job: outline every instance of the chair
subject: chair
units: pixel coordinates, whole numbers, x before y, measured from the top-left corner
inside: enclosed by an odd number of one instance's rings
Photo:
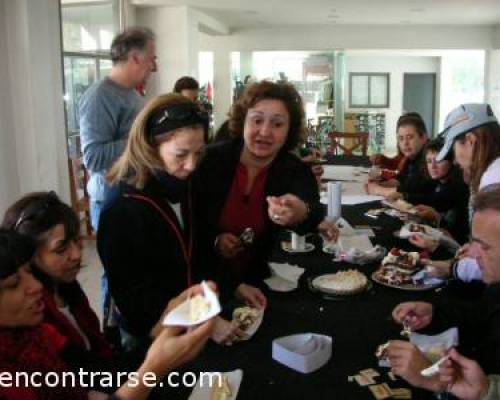
[[[96,238],[92,228],[90,213],[90,201],[87,189],[88,173],[82,162],[80,157],[72,156],[68,158],[68,162],[70,182],[70,191],[72,208],[76,213],[85,232],[82,236],[83,239],[87,239],[91,240]]]
[[[355,155],[354,152],[358,150],[360,151],[362,156],[367,156],[368,140],[368,132],[351,133],[343,132],[329,132],[330,143],[328,151],[331,155],[341,155],[341,154],[350,156]]]

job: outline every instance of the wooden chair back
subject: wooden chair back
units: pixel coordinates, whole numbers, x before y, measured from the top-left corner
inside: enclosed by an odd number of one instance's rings
[[[359,155],[366,156],[368,147],[368,132],[351,133],[345,132],[332,132],[328,134],[330,139],[329,152],[332,155],[356,155],[355,152],[359,152]]]
[[[88,173],[80,157],[72,156],[68,158],[68,163],[70,182],[70,191],[72,207],[79,217],[83,233],[82,237],[85,239],[95,239],[95,235],[92,228],[90,214],[90,198],[87,191]]]

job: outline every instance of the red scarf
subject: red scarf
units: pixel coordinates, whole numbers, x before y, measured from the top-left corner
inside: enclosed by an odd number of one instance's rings
[[[72,283],[60,285],[60,294],[67,303],[70,311],[77,322],[80,329],[86,336],[90,344],[90,351],[100,358],[107,360],[111,360],[112,356],[112,351],[109,345],[100,331],[100,327],[98,319],[94,312],[91,308],[87,298],[77,281]],[[79,348],[85,350],[85,344],[83,338],[63,313],[59,311],[52,293],[44,288],[44,301],[46,306],[45,311],[44,321],[49,323],[55,327],[59,333],[66,337],[70,344]]]

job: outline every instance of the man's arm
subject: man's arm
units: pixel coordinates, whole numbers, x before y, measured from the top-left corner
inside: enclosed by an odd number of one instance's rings
[[[83,161],[88,170],[95,172],[109,169],[113,163],[122,153],[128,138],[116,139],[118,127],[118,119],[119,109],[117,104],[113,105],[102,96],[94,93],[87,98],[84,98],[80,106],[80,135],[82,143],[83,155]]]

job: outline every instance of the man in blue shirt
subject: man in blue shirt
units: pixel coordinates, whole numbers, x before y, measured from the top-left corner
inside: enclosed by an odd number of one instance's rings
[[[156,60],[155,37],[152,31],[146,28],[129,28],[115,37],[111,45],[110,53],[113,65],[109,75],[100,81],[95,83],[85,92],[80,101],[79,113],[80,117],[80,135],[83,152],[83,161],[90,174],[88,189],[91,200],[91,220],[94,230],[98,229],[99,216],[108,188],[106,181],[106,174],[116,159],[120,156],[124,149],[127,141],[128,133],[135,118],[144,105],[144,100],[136,89],[139,85],[144,85],[151,74],[157,70]]]

